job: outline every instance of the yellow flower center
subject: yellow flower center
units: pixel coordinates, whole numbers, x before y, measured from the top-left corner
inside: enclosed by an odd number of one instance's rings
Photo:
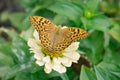
[[[43,49],[41,49],[42,53],[46,54],[44,55],[48,55],[52,58],[55,57],[59,57],[63,55],[63,51],[60,52],[50,51],[44,48],[38,40],[37,44]]]
[[[42,48],[42,52],[46,55],[49,55],[51,58],[55,57],[59,57],[63,55],[63,51],[59,52],[51,51],[45,50],[47,49]]]

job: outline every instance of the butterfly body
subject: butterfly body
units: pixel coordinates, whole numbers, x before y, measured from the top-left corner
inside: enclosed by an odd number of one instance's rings
[[[73,42],[80,39],[85,37],[88,36],[87,30],[86,32],[84,29],[78,28],[72,28],[74,27],[68,28],[54,25],[51,21],[45,18],[38,16],[31,16],[30,19],[31,23],[32,23],[39,34],[39,37],[42,45],[45,50],[52,52],[60,52],[64,50],[66,48]]]

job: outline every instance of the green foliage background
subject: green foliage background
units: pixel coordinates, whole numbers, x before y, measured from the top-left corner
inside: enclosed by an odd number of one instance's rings
[[[4,37],[0,35],[0,76],[1,80],[120,80],[120,5],[120,1],[118,0],[17,0],[17,4],[18,2],[24,10],[22,11],[18,11],[12,12],[5,10],[1,12],[0,13],[0,22],[5,22],[9,20],[13,27],[12,29],[7,27],[3,25],[0,26],[0,33],[4,32],[7,36],[7,39]],[[86,66],[82,66],[81,73],[78,78],[78,74],[74,73],[76,72],[70,68],[68,68],[67,72],[63,74],[60,74],[54,71],[50,74],[46,74],[43,69],[43,67],[41,67],[36,64],[32,53],[30,53],[29,48],[27,44],[27,38],[32,37],[32,33],[34,29],[31,25],[29,21],[29,16],[31,16],[32,15],[37,15],[45,17],[51,20],[57,25],[63,25],[83,28],[87,30],[88,31],[90,35],[86,38],[82,40],[80,40],[80,45],[79,49],[80,53],[81,54],[87,57],[90,62],[91,66],[91,68],[87,68]]]

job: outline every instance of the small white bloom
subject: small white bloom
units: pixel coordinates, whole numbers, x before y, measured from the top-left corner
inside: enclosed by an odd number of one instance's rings
[[[44,66],[44,70],[46,73],[50,73],[53,69],[54,70],[60,73],[65,73],[66,71],[66,67],[70,67],[72,65],[72,61],[73,62],[77,63],[78,59],[79,61],[80,55],[77,51],[77,50],[79,46],[79,42],[73,42],[69,47],[64,50],[62,54],[63,54],[63,56],[57,57],[52,57],[52,58],[48,55],[47,55],[42,52],[42,48],[40,44],[41,44],[40,39],[39,41],[39,36],[36,30],[33,34],[34,38],[35,39],[29,39],[28,41],[28,45],[30,48],[31,52],[35,53],[34,56],[35,60],[36,58],[36,62],[39,66],[43,66],[44,64],[45,68]]]

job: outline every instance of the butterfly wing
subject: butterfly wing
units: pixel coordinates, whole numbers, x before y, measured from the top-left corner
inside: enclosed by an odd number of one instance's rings
[[[88,35],[87,31],[83,29],[79,28],[63,28],[65,29],[61,29],[60,34],[60,36],[62,36],[59,42],[58,41],[56,45],[54,45],[54,50],[58,52],[63,50],[68,47],[71,43],[77,40],[87,37]]]
[[[43,17],[39,16],[30,16],[29,21],[30,19],[30,21],[38,32],[40,33],[45,32],[52,32],[53,31],[55,27],[54,28],[55,25],[49,20]]]
[[[49,20],[45,18],[38,16],[30,16],[30,18],[29,18],[31,23],[32,23],[39,34],[39,36],[41,43],[44,49],[45,48],[47,50],[52,50],[52,41],[51,40],[52,36],[54,33],[56,27],[55,26],[57,25],[55,25]]]
[[[88,35],[87,31],[83,30],[85,29],[77,28],[65,28],[63,29],[59,27],[55,27],[57,26],[55,25],[49,20],[45,18],[38,16],[31,16],[30,19],[31,23],[32,23],[39,34],[39,36],[41,43],[43,47],[44,48],[49,51],[58,52],[62,51],[66,48],[73,42],[82,38],[86,37]]]

